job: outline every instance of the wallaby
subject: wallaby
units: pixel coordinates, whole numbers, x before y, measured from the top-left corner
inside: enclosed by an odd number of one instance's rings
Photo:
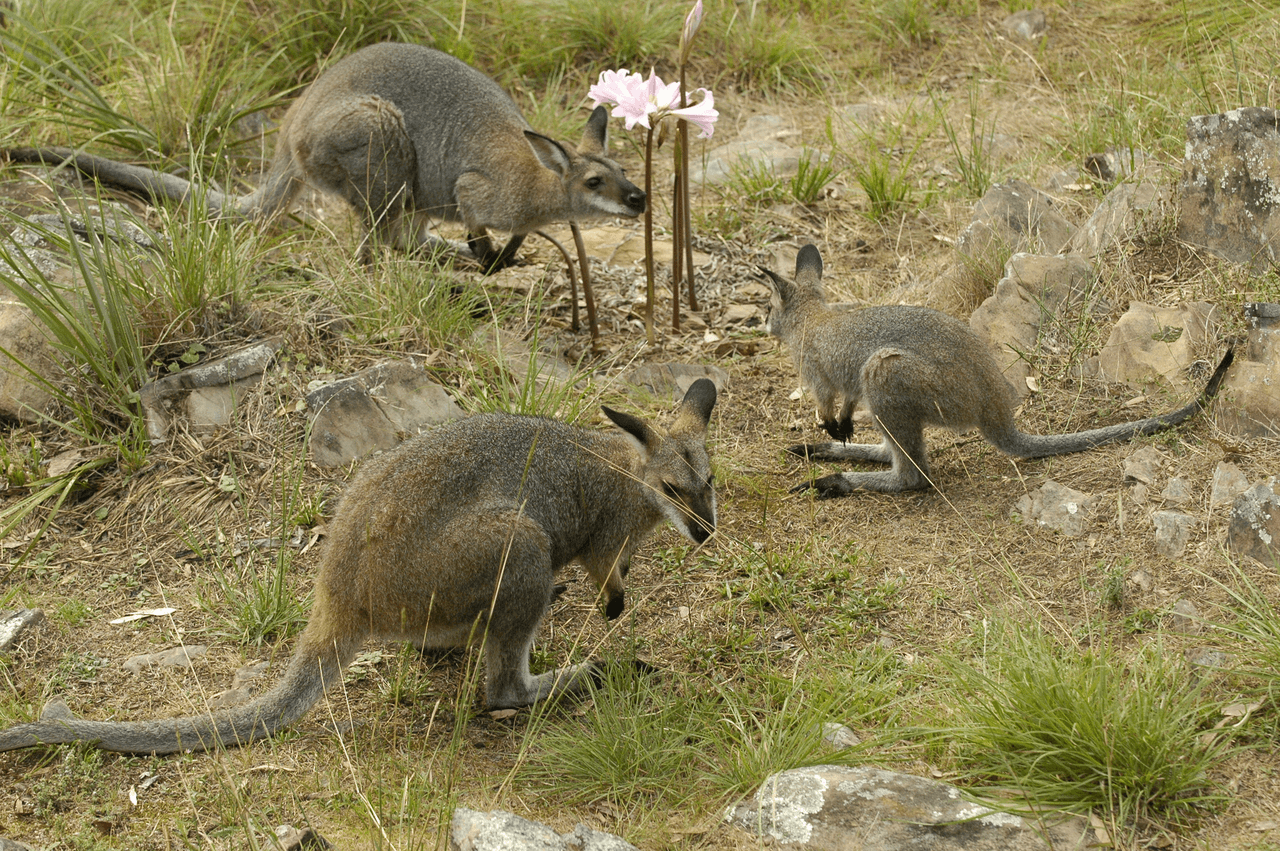
[[[577,559],[601,591],[607,617],[617,619],[624,607],[623,583],[631,555],[647,534],[665,518],[696,543],[704,543],[716,528],[716,503],[705,440],[708,421],[717,397],[714,383],[701,378],[688,389],[669,432],[623,412],[603,409],[623,433],[590,430],[542,418],[497,414],[477,415],[434,429],[363,465],[343,497],[329,529],[310,618],[281,682],[242,707],[185,718],[124,723],[72,719],[58,703],[39,720],[0,731],[0,750],[84,740],[106,750],[141,754],[240,746],[293,724],[342,679],[343,671],[368,638],[406,640],[426,649],[484,642],[488,707],[519,707],[552,696],[584,690],[599,670],[593,662],[582,663],[531,676],[528,656],[537,627],[552,599],[556,571]]]
[[[512,99],[490,78],[460,60],[435,49],[410,44],[381,43],[354,52],[323,72],[287,110],[279,132],[275,156],[262,185],[243,197],[207,190],[203,197],[210,214],[265,219],[285,212],[304,183],[347,199],[363,217],[368,231],[410,250],[440,242],[422,233],[422,216],[464,223],[470,251],[489,272],[509,264],[526,235],[552,223],[586,221],[615,216],[636,217],[645,210],[646,194],[627,179],[618,164],[606,156],[608,113],[604,107],[594,109],[577,150],[532,131]],[[10,160],[54,165],[69,162],[82,173],[155,199],[184,200],[193,194],[191,182],[151,169],[124,164],[63,148],[10,149]],[[511,241],[496,251],[486,234],[489,229],[508,232]],[[360,251],[369,260],[367,238]]]
[[[1173,412],[1136,421],[1068,434],[1041,436],[1021,433],[1013,422],[1018,395],[1002,373],[988,347],[965,323],[933,309],[911,306],[879,306],[846,311],[834,309],[826,303],[821,284],[823,265],[819,250],[810,243],[798,252],[794,281],[761,268],[772,284],[771,307],[766,330],[786,343],[804,383],[815,394],[823,429],[838,442],[791,446],[787,451],[817,461],[868,461],[892,464],[888,472],[842,472],[799,484],[792,492],[814,488],[823,498],[844,495],[858,489],[892,492],[926,488],[930,483],[923,427],[940,425],[957,431],[977,427],[989,443],[1011,456],[1030,458],[1072,453],[1172,427],[1195,415],[1214,397],[1234,356],[1229,349],[1197,400]],[[875,428],[884,436],[881,444],[849,444],[854,407],[865,396]]]

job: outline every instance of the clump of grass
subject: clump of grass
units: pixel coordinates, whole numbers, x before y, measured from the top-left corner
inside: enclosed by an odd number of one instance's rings
[[[954,745],[962,774],[979,784],[977,792],[1010,797],[1034,807],[1099,815],[1117,836],[1151,822],[1186,825],[1223,799],[1208,774],[1229,749],[1226,735],[1205,735],[1206,706],[1199,686],[1158,646],[1148,648],[1135,658],[1124,658],[1106,637],[1085,648],[1060,646],[1050,636],[1032,628],[1013,628],[993,634],[986,655],[974,661],[949,660],[942,700],[957,711],[956,725],[939,732]]]
[[[789,193],[798,203],[806,205],[812,204],[824,197],[826,188],[840,173],[830,157],[825,157],[820,153],[808,148],[804,148],[798,161],[797,172],[789,182]]]
[[[867,196],[869,205],[866,215],[873,220],[878,221],[903,213],[914,204],[914,187],[909,175],[914,151],[897,158],[893,151],[869,144],[866,155],[854,167],[855,178]]]
[[[872,29],[882,41],[897,41],[907,47],[915,47],[932,43],[938,37],[938,29],[929,0],[887,0],[876,12]]]

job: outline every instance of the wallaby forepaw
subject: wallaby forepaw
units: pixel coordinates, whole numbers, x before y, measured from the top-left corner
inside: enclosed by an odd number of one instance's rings
[[[620,592],[609,599],[606,605],[605,612],[606,618],[611,621],[616,619],[621,616],[624,610],[625,606],[624,594]]]
[[[853,432],[853,425],[851,417],[850,419],[834,420],[824,420],[821,427],[834,439],[846,444]]]

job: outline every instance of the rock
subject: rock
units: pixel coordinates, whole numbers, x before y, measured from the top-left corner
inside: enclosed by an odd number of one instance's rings
[[[230,687],[226,690],[209,697],[208,704],[209,709],[216,710],[242,705],[252,698],[254,691],[250,686],[253,680],[258,679],[270,665],[268,661],[260,661],[243,666],[235,673]]]
[[[1249,483],[1247,478],[1241,470],[1233,463],[1222,461],[1216,467],[1213,475],[1210,498],[1210,507],[1216,507],[1233,503],[1238,495],[1248,489]]]
[[[580,824],[573,831],[562,836],[549,827],[520,817],[506,811],[480,812],[458,806],[454,813],[450,829],[450,851],[635,851],[634,846],[613,835],[592,830]]]
[[[1223,431],[1240,436],[1273,438],[1280,437],[1280,304],[1251,303],[1246,305],[1245,314],[1249,327],[1246,346],[1238,355],[1224,382],[1219,395],[1230,403],[1215,406],[1217,424]]]
[[[1142,446],[1130,454],[1123,462],[1123,477],[1125,481],[1135,481],[1148,485],[1154,484],[1161,468],[1163,461],[1158,451],[1150,446]]]
[[[1144,151],[1128,147],[1118,148],[1112,147],[1101,153],[1088,154],[1083,161],[1082,168],[1083,172],[1104,183],[1112,183],[1126,178],[1144,174],[1151,159]]]
[[[1180,211],[1177,234],[1182,240],[1205,248],[1229,260],[1250,265],[1261,272],[1280,261],[1280,217],[1276,216],[1280,198],[1280,114],[1269,108],[1245,107],[1221,114],[1196,116],[1189,119],[1180,193]]]
[[[1141,568],[1137,568],[1128,575],[1127,580],[1144,593],[1150,593],[1154,588],[1154,582],[1149,573],[1145,570]]]
[[[194,431],[206,430],[229,424],[237,399],[249,390],[251,379],[258,378],[270,365],[284,342],[277,336],[209,361],[195,365],[145,384],[137,393],[145,414],[149,438],[154,442],[164,441],[175,416],[186,415]]]
[[[1191,601],[1184,598],[1179,600],[1172,608],[1169,615],[1170,627],[1174,631],[1186,634],[1197,633],[1201,630],[1200,616],[1196,606]]]
[[[692,179],[695,183],[725,184],[731,182],[740,174],[760,171],[782,178],[791,177],[797,173],[802,150],[792,146],[788,140],[798,137],[798,131],[778,115],[757,115],[748,118],[740,129],[737,140],[714,148],[707,153],[704,168],[693,168]]]
[[[1057,254],[1067,243],[1075,229],[1058,211],[1052,198],[1023,181],[1015,180],[991,186],[974,207],[972,224],[957,239],[957,251],[966,257],[980,259],[1003,248],[1011,254],[1021,251],[1050,255]]]
[[[1184,552],[1196,518],[1179,511],[1164,510],[1152,513],[1152,519],[1155,525],[1155,548],[1159,554],[1168,558],[1177,558]]]
[[[1074,233],[1067,244],[1067,250],[1093,258],[1102,254],[1133,235],[1136,227],[1146,214],[1160,210],[1164,203],[1164,197],[1155,183],[1143,182],[1138,184],[1126,183],[1117,186],[1106,195],[1083,225]]]
[[[1190,501],[1192,497],[1191,483],[1184,477],[1178,476],[1170,479],[1162,493],[1161,498],[1164,505],[1172,507],[1176,507],[1184,505]]]
[[[155,667],[193,668],[195,659],[201,658],[207,654],[207,646],[201,645],[186,645],[155,653],[140,655],[131,657],[124,662],[122,668],[137,675],[150,668]]]
[[[622,382],[634,391],[639,390],[653,398],[679,402],[691,385],[700,378],[708,378],[715,383],[718,393],[728,387],[729,377],[726,371],[717,366],[679,363],[645,363],[623,375]]]
[[[280,851],[325,851],[333,846],[313,829],[309,827],[303,830],[287,825],[280,825],[275,830]]]
[[[314,462],[321,467],[341,466],[377,450],[387,450],[397,445],[403,437],[461,416],[462,412],[448,395],[414,359],[380,364],[343,379],[316,388],[306,396],[307,409],[312,421],[311,451]]]
[[[1237,555],[1249,556],[1267,567],[1280,568],[1280,496],[1277,492],[1277,478],[1273,476],[1237,496],[1233,505],[1227,535],[1227,548]]]
[[[1017,816],[994,811],[966,800],[958,788],[944,783],[870,767],[818,766],[780,772],[767,778],[753,798],[733,808],[727,816],[732,824],[767,843],[825,851],[898,851],[909,848],[925,848],[936,851],[1022,851],[1060,847],[1086,847],[1088,830],[1081,818],[1050,825],[1029,822]]]
[[[1082,535],[1090,519],[1098,498],[1066,487],[1050,480],[1036,491],[1019,499],[1015,508],[1025,521],[1034,521],[1039,525],[1054,529],[1068,536],[1077,537]]]
[[[1232,656],[1216,648],[1210,647],[1200,647],[1196,648],[1189,648],[1184,651],[1184,658],[1191,665],[1195,667],[1214,669],[1225,669],[1232,665]]]
[[[57,353],[48,340],[46,330],[29,309],[6,291],[0,298],[0,416],[6,420],[27,423],[38,422],[55,407],[53,396],[41,382],[56,384],[63,376]]]
[[[764,317],[759,307],[754,304],[730,304],[724,311],[721,317],[721,323],[727,326],[738,325],[758,325],[763,321]]]
[[[1029,40],[1033,40],[1044,34],[1047,29],[1047,17],[1043,11],[1036,9],[1030,9],[1013,13],[1004,18],[1001,23],[1001,27],[1010,34]]]
[[[11,650],[26,631],[40,624],[46,619],[42,609],[22,609],[14,611],[0,611],[0,653],[6,653]]]
[[[1195,362],[1196,354],[1211,347],[1217,328],[1217,311],[1215,306],[1200,301],[1176,308],[1160,308],[1135,301],[1116,324],[1099,356],[1099,374],[1107,380],[1137,387],[1152,382],[1167,382],[1179,388],[1187,386],[1187,369]]]
[[[824,722],[821,726],[821,737],[824,742],[838,749],[853,748],[862,742],[855,732],[843,724],[835,722]]]
[[[1053,324],[1050,320],[1067,306],[1077,304],[1083,299],[1097,277],[1093,267],[1082,255],[1051,256],[1017,253],[1008,260],[1004,276],[997,284],[994,292],[971,314],[969,322],[972,329],[991,344],[993,354],[1005,375],[1021,396],[1030,392],[1026,379],[1033,374],[1025,354],[1037,351],[1043,345],[1054,345],[1052,332],[1046,333]]]
[[[33,847],[24,843],[13,840],[6,837],[0,836],[0,851],[37,851]]]

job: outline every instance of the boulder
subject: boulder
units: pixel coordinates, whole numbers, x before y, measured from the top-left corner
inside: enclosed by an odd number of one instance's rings
[[[1266,303],[1250,303],[1245,308],[1246,320],[1249,327],[1246,346],[1234,363],[1224,382],[1220,396],[1227,402],[1214,407],[1218,426],[1227,433],[1249,437],[1280,438],[1280,304]]]
[[[1174,308],[1161,308],[1139,302],[1132,302],[1129,309],[1115,325],[1099,356],[1099,374],[1107,380],[1139,387],[1155,382],[1164,382],[1179,388],[1189,386],[1187,370],[1195,361],[1198,354],[1212,347],[1217,329],[1217,311],[1215,306],[1204,302],[1197,302]]]

